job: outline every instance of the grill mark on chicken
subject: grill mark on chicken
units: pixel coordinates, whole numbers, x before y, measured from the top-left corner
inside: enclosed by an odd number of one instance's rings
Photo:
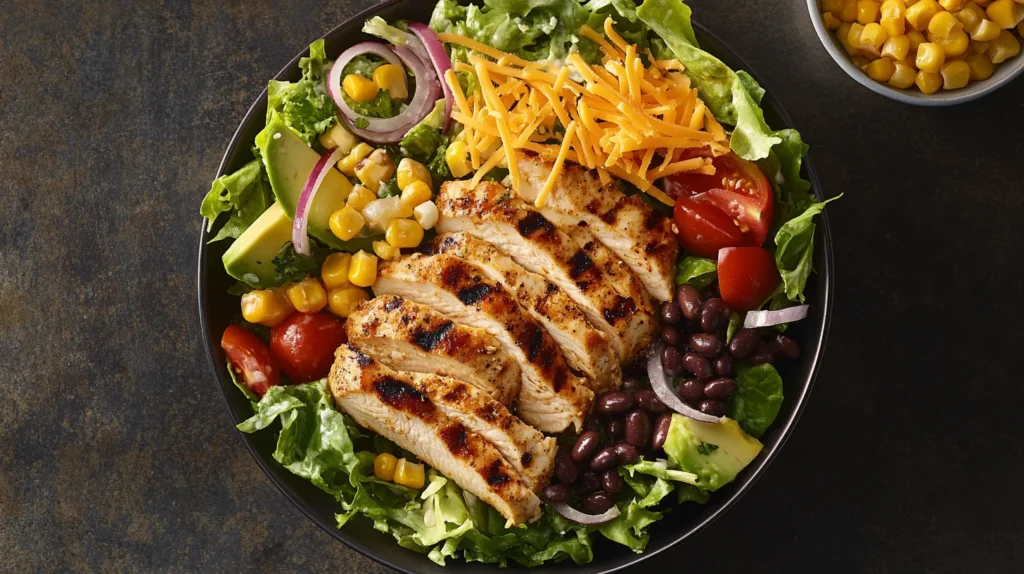
[[[392,298],[389,298],[384,307],[385,311],[391,312],[401,307],[405,300],[397,296]]]
[[[407,412],[425,420],[430,421],[436,419],[436,407],[421,393],[408,384],[388,377],[373,382],[373,388],[382,402],[395,409]],[[368,367],[373,361],[367,357],[370,362],[364,365],[360,359],[356,359],[360,366]]]
[[[486,284],[481,284],[469,288],[463,289],[458,292],[458,297],[461,302],[466,305],[473,305],[477,303],[489,294],[492,290],[491,286]]]
[[[648,213],[647,213],[644,219],[644,225],[646,229],[651,230],[659,226],[665,218],[662,214],[656,211],[652,210]]]
[[[604,310],[604,317],[608,322],[613,324],[622,319],[633,315],[637,311],[636,303],[630,299],[619,297],[612,308]]]
[[[445,393],[443,398],[447,401],[452,402],[456,402],[460,401],[465,397],[467,392],[464,386],[456,386],[452,388],[452,389]]]
[[[528,325],[521,330],[519,336],[516,341],[518,345],[526,348],[526,354],[530,362],[537,363],[538,356],[541,351],[542,344],[544,341],[544,334],[542,330],[535,325]],[[552,359],[545,357],[540,363],[546,366],[550,363]]]
[[[486,480],[489,485],[493,487],[499,487],[507,483],[511,480],[508,474],[504,472],[504,469],[501,461],[495,460],[486,471]]]
[[[569,269],[570,276],[573,280],[577,280],[582,275],[595,266],[593,261],[585,252],[581,251],[575,254],[570,260],[570,271]]]
[[[450,452],[454,455],[458,456],[462,458],[467,458],[471,455],[471,451],[469,447],[467,431],[464,425],[456,422],[446,426],[440,430],[439,434]],[[491,470],[492,469],[488,469],[488,474]]]
[[[434,330],[426,331],[417,331],[413,333],[412,339],[415,344],[425,351],[431,351],[439,345],[454,327],[454,323],[449,321],[442,324]],[[394,301],[390,301],[385,307],[386,310]]]
[[[358,350],[353,350],[354,354],[356,358],[357,363],[362,367],[367,367],[373,363],[373,359]]]
[[[618,217],[618,213],[622,208],[623,204],[618,203],[609,210],[604,213],[599,215],[602,221],[610,225],[616,221]]]
[[[533,461],[533,457],[531,453],[528,452],[523,454],[520,460],[522,466],[527,467],[531,465]]]
[[[539,231],[543,231],[544,235],[555,230],[555,226],[538,212],[529,212],[529,213],[519,221],[517,225],[520,233],[529,238]]]

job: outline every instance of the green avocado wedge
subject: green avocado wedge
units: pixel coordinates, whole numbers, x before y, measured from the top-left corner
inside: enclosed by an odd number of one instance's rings
[[[290,242],[292,237],[292,221],[285,212],[280,203],[274,203],[239,236],[224,254],[222,260],[226,270],[230,276],[253,287],[262,289],[278,286],[278,282],[273,261],[284,245]]]
[[[713,491],[728,483],[757,456],[763,446],[758,440],[744,433],[736,421],[726,418],[718,423],[708,423],[700,422],[674,413],[664,447],[665,452],[673,463],[683,470],[698,475],[697,486],[705,490]]]

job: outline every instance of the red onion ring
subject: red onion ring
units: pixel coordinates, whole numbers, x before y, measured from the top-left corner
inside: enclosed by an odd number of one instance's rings
[[[567,519],[576,523],[586,525],[598,525],[612,520],[621,514],[617,506],[613,506],[607,511],[599,515],[590,515],[577,510],[563,503],[551,503],[554,509],[561,515]]]
[[[444,93],[446,102],[444,116],[442,124],[442,132],[447,131],[455,102],[453,92],[444,79],[447,71],[452,68],[452,62],[436,34],[427,26],[418,22],[413,22],[408,25],[413,34],[422,42],[436,73]]]
[[[651,387],[662,402],[676,412],[697,421],[711,423],[719,423],[722,418],[709,415],[691,407],[681,400],[671,386],[662,364],[661,355],[665,345],[661,342],[657,342],[651,349],[648,355],[647,371],[651,383]]]
[[[306,256],[310,255],[309,237],[307,232],[309,212],[316,195],[320,188],[330,169],[345,155],[341,148],[332,148],[321,156],[319,160],[312,170],[300,195],[296,208],[292,232],[292,242],[296,252]]]
[[[743,327],[750,328],[767,327],[802,320],[808,316],[809,305],[806,304],[773,311],[764,310],[748,312],[745,317]]]

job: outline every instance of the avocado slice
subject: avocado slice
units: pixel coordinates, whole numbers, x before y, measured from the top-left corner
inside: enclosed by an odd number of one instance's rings
[[[278,286],[273,261],[285,244],[292,240],[292,221],[285,212],[280,203],[274,203],[233,242],[222,258],[225,268],[229,275],[256,288],[265,288]]]
[[[678,414],[674,414],[664,446],[664,450],[672,462],[683,470],[698,475],[697,486],[703,489],[713,491],[728,483],[757,456],[763,446],[758,440],[744,433],[735,420],[724,418],[718,423],[708,423],[700,422]]]
[[[256,144],[260,150],[275,197],[289,218],[294,218],[296,207],[306,181],[321,157],[312,149],[290,128],[274,114],[266,127],[256,138]],[[309,234],[327,245],[336,249],[351,250],[351,245],[337,238],[329,228],[329,217],[344,206],[353,186],[346,177],[332,166],[322,183],[310,209],[307,228]]]

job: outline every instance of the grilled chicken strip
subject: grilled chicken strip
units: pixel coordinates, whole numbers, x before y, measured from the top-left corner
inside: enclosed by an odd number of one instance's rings
[[[534,520],[540,516],[540,501],[496,447],[458,420],[449,416],[418,387],[415,374],[397,372],[386,368],[353,347],[346,344],[339,347],[329,380],[332,393],[340,409],[352,417],[359,424],[393,441],[496,509],[511,523],[520,524]]]
[[[560,348],[570,367],[586,375],[588,384],[595,392],[614,390],[621,384],[622,373],[604,333],[594,328],[562,290],[541,276],[526,270],[492,245],[471,235],[459,232],[437,236],[425,249],[429,254],[446,253],[470,262],[479,268],[489,280],[501,285],[515,296],[520,305],[545,328]]]
[[[528,270],[542,275],[562,289],[579,307],[593,325],[607,334],[618,356],[624,363],[644,353],[652,340],[656,324],[650,306],[617,293],[604,273],[573,239],[538,212],[497,183],[485,182],[474,188],[463,180],[443,184],[437,199],[440,215],[437,228],[440,232],[466,232],[487,241],[506,253]]]
[[[519,391],[521,373],[518,365],[495,338],[482,329],[457,324],[430,308],[395,296],[381,296],[363,303],[346,321],[348,341],[366,353],[393,369],[446,376],[468,383],[482,390],[503,405],[511,406]]]
[[[446,315],[456,322],[484,329],[498,340],[502,346],[519,364],[522,374],[517,410],[518,416],[541,431],[551,433],[560,432],[572,424],[579,430],[593,400],[593,394],[583,380],[572,374],[554,342],[544,329],[521,309],[512,294],[499,284],[486,279],[481,269],[454,256],[443,254],[433,255],[413,254],[399,261],[387,262],[380,268],[374,291],[379,295],[393,294],[429,306]]]
[[[635,273],[613,252],[598,240],[586,222],[579,222],[576,226],[564,229],[593,261],[596,267],[602,270],[611,285],[620,296],[640,302],[644,308],[651,308],[651,304],[649,294]]]
[[[565,162],[560,180],[548,197],[541,213],[558,226],[567,228],[583,221],[590,226],[598,240],[609,248],[633,270],[653,297],[660,301],[672,300],[674,274],[679,248],[671,220],[656,211],[638,196],[627,196],[619,191],[617,183],[602,185],[596,174],[580,166]],[[532,154],[521,155],[518,161],[521,177],[518,193],[525,201],[533,203],[543,188],[553,164]]]

